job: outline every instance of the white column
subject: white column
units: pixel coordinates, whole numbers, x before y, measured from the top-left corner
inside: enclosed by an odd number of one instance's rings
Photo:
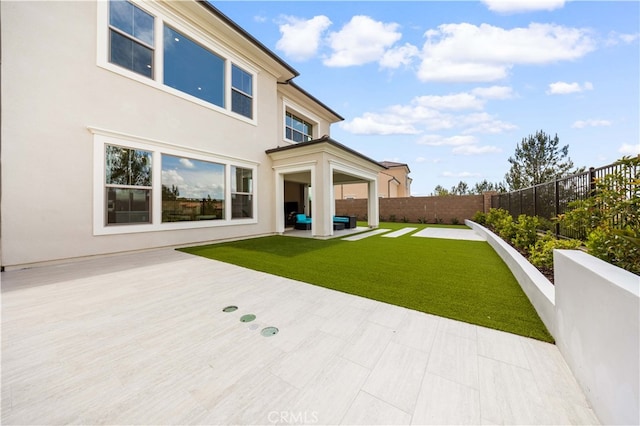
[[[285,229],[284,204],[284,175],[279,172],[275,172],[275,222],[275,231],[280,234],[284,233]]]
[[[368,223],[369,227],[377,228],[379,225],[379,209],[378,188],[378,184],[377,179],[368,182]]]

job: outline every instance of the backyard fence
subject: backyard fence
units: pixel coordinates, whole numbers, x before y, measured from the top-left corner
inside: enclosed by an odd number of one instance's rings
[[[640,178],[637,168],[618,163],[596,168],[591,167],[587,171],[564,177],[558,177],[553,181],[547,182],[523,189],[501,194],[493,195],[491,199],[491,207],[505,209],[514,217],[524,214],[551,220],[566,212],[570,203],[579,200],[584,200],[595,195],[596,191],[596,181],[600,181],[607,175],[620,173],[625,174],[630,182]],[[556,236],[581,239],[585,237],[586,230],[575,230],[567,229],[556,222],[555,227]],[[624,218],[612,217],[611,219],[614,225],[624,222]],[[629,197],[636,196],[632,193],[628,193]]]

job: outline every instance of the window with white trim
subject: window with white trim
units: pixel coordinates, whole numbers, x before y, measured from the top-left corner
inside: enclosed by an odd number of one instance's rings
[[[95,146],[94,155],[94,235],[103,235],[223,226],[241,223],[257,223],[257,192],[255,178],[258,164],[251,161],[231,158],[167,143],[157,142],[92,128]]]
[[[116,64],[146,77],[153,78],[154,36],[154,17],[146,12],[127,1],[119,0],[111,0],[109,11],[109,62]]]
[[[110,145],[106,145],[105,150],[105,177],[105,193],[107,209],[105,216],[106,225],[141,223],[151,223],[152,162],[151,152]]]
[[[253,218],[253,172],[251,169],[232,166],[231,169],[231,191],[232,213],[232,218]]]
[[[313,125],[301,118],[287,111],[285,119],[285,138],[295,142],[305,142],[313,139]]]
[[[180,21],[174,16],[165,12],[159,4],[125,0],[110,0],[106,3],[98,2],[98,14],[102,25],[99,30],[99,46],[98,65],[104,67],[128,77],[224,113],[252,121],[256,118],[255,86],[257,70],[240,58],[205,35],[189,23]]]
[[[248,118],[252,118],[253,114],[253,99],[252,95],[253,91],[252,75],[234,64],[232,66],[232,111],[242,115]]]

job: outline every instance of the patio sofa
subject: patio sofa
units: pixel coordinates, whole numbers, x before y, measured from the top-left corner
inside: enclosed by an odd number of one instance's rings
[[[296,217],[296,221],[294,227],[295,229],[304,230],[309,230],[311,229],[312,219],[304,214],[297,214]]]
[[[356,217],[354,216],[334,216],[333,219],[333,224],[340,223],[345,225],[343,226],[347,229],[355,228],[356,226]]]

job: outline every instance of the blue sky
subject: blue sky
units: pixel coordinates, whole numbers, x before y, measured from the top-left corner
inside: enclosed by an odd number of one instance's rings
[[[470,1],[401,1],[352,2],[334,1],[232,1],[212,2],[215,6],[300,72],[296,82],[346,119],[332,126],[332,138],[378,161],[387,160],[409,164],[413,180],[412,195],[429,195],[438,184],[450,189],[462,179],[471,186],[478,181],[502,182],[509,167],[508,159],[522,139],[539,130],[559,137],[561,145],[569,144],[569,154],[576,167],[606,165],[623,156],[640,154],[640,2],[536,0],[504,1]]]

